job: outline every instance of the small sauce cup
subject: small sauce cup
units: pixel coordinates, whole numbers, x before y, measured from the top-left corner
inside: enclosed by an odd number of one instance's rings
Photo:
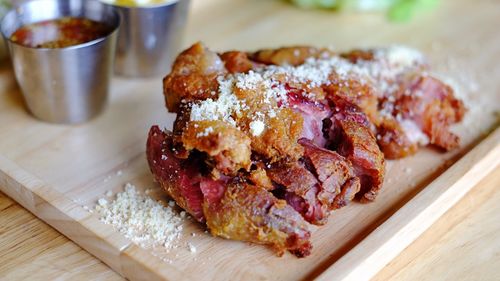
[[[190,0],[168,0],[158,1],[154,4],[136,5],[129,6],[125,5],[120,5],[120,0],[101,0],[102,2],[114,7],[118,10],[122,18],[122,22],[119,33],[115,67],[115,73],[123,76],[132,77],[148,77],[168,74],[170,70],[172,62],[180,48],[187,18]]]
[[[84,122],[97,115],[105,108],[113,69],[114,56],[120,19],[119,15],[115,9],[96,0],[35,0],[22,3],[6,14],[1,23],[1,31],[10,52],[14,68],[15,75],[29,109],[35,117],[47,122],[72,124]],[[40,22],[66,18],[83,18],[108,25],[110,29],[108,35],[80,44],[58,48],[44,48],[29,46],[14,42],[11,37],[19,28]]]

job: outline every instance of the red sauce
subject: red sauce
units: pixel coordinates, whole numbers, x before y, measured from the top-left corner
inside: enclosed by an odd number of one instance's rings
[[[39,22],[21,27],[13,33],[10,39],[14,42],[27,47],[38,48],[62,48],[81,44],[100,38],[107,36],[112,30],[112,28],[106,24],[88,19],[84,18],[66,17],[57,19]]]

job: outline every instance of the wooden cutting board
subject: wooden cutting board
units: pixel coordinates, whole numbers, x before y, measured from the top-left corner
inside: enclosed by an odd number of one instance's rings
[[[167,113],[163,105],[161,78],[132,80],[117,78],[113,81],[110,104],[104,114],[88,123],[77,126],[50,125],[33,119],[27,112],[9,66],[0,69],[0,188],[8,195],[124,276],[130,279],[184,279],[249,280],[264,279],[281,280],[318,278],[324,280],[369,278],[415,239],[485,175],[500,165],[500,130],[487,134],[496,127],[497,118],[494,114],[500,107],[500,70],[498,58],[500,51],[497,14],[500,2],[489,1],[443,0],[437,10],[420,16],[410,23],[400,24],[387,23],[383,16],[375,14],[337,14],[325,11],[302,11],[281,1],[219,0],[194,0],[184,45],[200,40],[215,50],[240,49],[248,50],[294,44],[305,44],[346,49],[354,47],[381,46],[395,43],[413,46],[427,54],[437,73],[441,73],[460,89],[460,95],[468,99],[469,112],[463,123],[453,129],[462,136],[463,144],[459,150],[444,154],[429,148],[422,149],[416,156],[397,161],[388,161],[386,181],[382,192],[376,202],[368,204],[354,203],[332,215],[327,225],[315,231],[313,235],[314,254],[303,260],[290,255],[279,258],[265,247],[210,237],[200,225],[188,222],[180,243],[192,243],[197,249],[195,255],[182,246],[170,253],[171,265],[131,242],[109,226],[101,223],[97,215],[88,213],[83,206],[91,207],[109,190],[119,193],[129,181],[142,190],[153,188],[152,196],[161,200],[166,198],[153,181],[144,154],[147,131],[154,124],[170,127],[174,116]]]

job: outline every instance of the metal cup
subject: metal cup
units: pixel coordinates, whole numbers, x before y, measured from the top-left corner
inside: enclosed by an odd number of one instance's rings
[[[34,116],[45,121],[55,123],[80,123],[86,121],[101,112],[106,105],[110,81],[112,74],[117,35],[120,19],[116,10],[95,0],[36,0],[23,3],[6,14],[1,25],[1,31],[11,54],[15,75],[28,107]],[[47,48],[33,48],[20,45],[10,40],[11,35],[20,27],[40,21],[56,19],[63,17],[81,17],[108,24],[112,27],[112,32],[105,37],[81,44],[64,48],[51,49]]]
[[[132,7],[109,4],[118,9],[121,15],[122,19],[118,40],[117,53],[115,65],[115,73],[125,76],[132,77],[146,77],[159,75],[163,75],[169,72],[174,58],[181,46],[183,33],[187,17],[190,0],[167,0],[163,4],[139,7]],[[105,3],[112,3],[112,0],[105,0]]]

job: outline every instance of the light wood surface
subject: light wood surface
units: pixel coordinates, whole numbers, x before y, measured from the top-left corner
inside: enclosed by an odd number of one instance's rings
[[[500,166],[500,129],[499,128],[486,139],[426,187],[376,229],[321,274],[317,280],[365,280],[371,278],[415,240],[458,201],[486,175]]]
[[[500,169],[497,169],[483,180],[413,243],[373,278],[374,281],[393,280],[490,280],[500,280],[500,221],[499,217],[500,211]],[[35,217],[11,199],[0,192],[0,276],[7,280],[24,280],[36,273],[38,280],[53,280],[57,278],[64,280],[122,280],[120,276],[62,235]]]
[[[500,229],[500,169],[498,169],[483,180],[429,229],[373,278],[374,281],[393,280],[492,280],[500,280]]]
[[[11,199],[0,193],[0,280],[90,280],[123,280],[120,276],[108,267],[52,228],[37,218]]]
[[[45,124],[32,119],[25,109],[9,67],[0,70],[0,189],[16,201],[110,266],[118,273],[132,279],[149,278],[190,279],[299,279],[316,277],[335,262],[340,277],[361,272],[363,277],[371,276],[424,230],[488,172],[482,168],[494,169],[498,151],[498,132],[478,151],[468,154],[469,160],[458,165],[439,177],[449,166],[477,144],[496,121],[493,111],[499,109],[499,81],[490,78],[500,73],[500,66],[494,58],[500,51],[496,24],[499,1],[443,1],[440,8],[407,24],[397,25],[388,23],[380,15],[337,15],[321,11],[301,11],[281,1],[220,0],[206,1],[193,1],[185,44],[200,40],[216,50],[237,49],[252,49],[294,44],[333,45],[339,48],[385,45],[395,42],[414,46],[424,51],[438,70],[445,72],[465,90],[462,94],[468,96],[471,107],[463,124],[454,128],[463,138],[463,147],[452,153],[442,154],[430,149],[423,149],[413,157],[398,161],[390,161],[387,166],[387,181],[377,201],[371,204],[353,204],[333,214],[329,223],[313,234],[314,253],[306,259],[297,259],[289,254],[279,259],[264,247],[209,237],[198,224],[186,223],[186,234],[196,232],[196,237],[182,236],[181,243],[192,242],[199,249],[194,257],[184,246],[170,253],[170,258],[175,257],[174,264],[168,264],[132,243],[108,226],[100,223],[97,216],[86,212],[82,206],[92,206],[107,190],[120,191],[126,182],[133,182],[139,189],[155,188],[154,196],[161,200],[165,199],[153,181],[144,158],[144,147],[147,129],[154,124],[171,127],[172,115],[165,113],[161,92],[161,78],[134,80],[116,78],[113,82],[110,106],[103,115],[86,124],[71,127]],[[418,213],[404,208],[406,202],[412,206],[418,205]],[[363,252],[363,241],[376,241],[376,247],[368,245]],[[369,264],[380,253],[390,253],[386,257]],[[415,228],[415,233],[407,237],[400,234]],[[357,256],[362,257],[353,262],[344,262]],[[404,214],[410,214],[410,221],[405,221]],[[437,177],[434,185],[424,188]]]

